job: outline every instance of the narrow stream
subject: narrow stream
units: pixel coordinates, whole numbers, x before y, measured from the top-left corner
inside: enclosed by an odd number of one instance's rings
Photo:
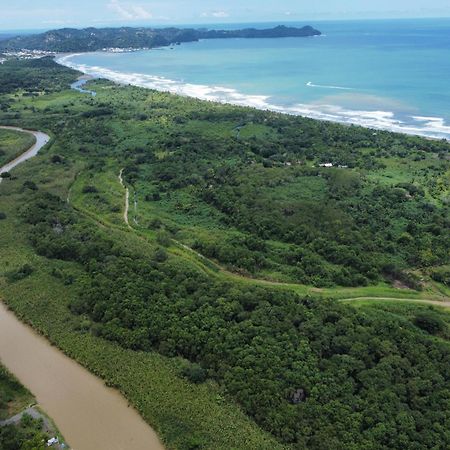
[[[0,302],[0,360],[35,396],[39,404],[52,419],[74,450],[165,450],[153,429],[144,421],[134,408],[129,407],[123,396],[116,390],[106,387],[103,382],[77,363],[68,357],[28,326],[24,324]],[[30,132],[36,136],[36,143],[26,152],[0,169],[0,173],[8,171],[35,155],[50,140],[48,135],[38,132]],[[19,131],[28,131],[14,128]]]
[[[81,93],[89,94],[94,97],[96,96],[96,92],[94,91],[83,89],[83,87],[86,83],[92,79],[92,77],[88,76],[81,76],[76,82],[72,83],[70,87],[75,90]]]

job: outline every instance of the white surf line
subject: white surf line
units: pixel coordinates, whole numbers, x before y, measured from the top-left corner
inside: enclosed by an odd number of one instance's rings
[[[357,126],[375,130],[382,130],[410,135],[416,135],[433,139],[443,139],[450,140],[450,125],[444,129],[435,122],[431,125],[416,126],[395,118],[394,112],[388,111],[356,110],[347,110],[341,106],[323,104],[319,105],[298,103],[291,106],[286,106],[271,104],[271,95],[250,95],[242,93],[235,89],[218,86],[186,83],[162,77],[137,73],[118,72],[102,67],[73,63],[69,58],[76,55],[68,55],[57,60],[58,63],[67,66],[98,78],[105,78],[124,86],[131,85],[203,100],[232,105],[250,107],[290,115],[308,117],[312,119]],[[357,89],[348,87],[315,85],[309,81],[309,87],[344,90],[353,92]]]
[[[50,140],[49,136],[43,132],[23,129],[18,127],[6,126],[0,126],[0,129],[11,130],[31,134],[36,138],[36,142],[27,150],[19,156],[2,167],[0,167],[0,175],[4,173],[9,172],[14,168],[20,164],[33,157],[37,155],[41,148],[45,146]],[[0,176],[0,184],[2,180]]]
[[[124,220],[126,224],[130,229],[132,228],[129,223],[128,215],[129,207],[129,190],[124,184],[122,175],[124,169],[121,169],[119,173],[119,181],[121,185],[125,190],[125,206],[123,216]]]
[[[310,81],[306,83],[306,86],[310,87],[326,89],[346,90],[353,90],[352,88],[346,87],[337,86],[329,85],[321,85],[315,84]]]

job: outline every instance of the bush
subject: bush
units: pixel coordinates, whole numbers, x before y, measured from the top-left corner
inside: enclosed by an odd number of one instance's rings
[[[155,252],[154,256],[154,260],[161,263],[166,261],[168,257],[166,250],[163,248],[158,248]]]
[[[5,220],[7,218],[6,213],[0,211],[0,220]]]
[[[432,279],[435,281],[442,283],[446,285],[450,285],[450,269],[435,269],[431,274]]]
[[[35,191],[39,189],[38,188],[36,184],[33,182],[28,180],[23,183],[23,188],[28,189]]]
[[[164,247],[169,247],[171,244],[171,239],[170,234],[164,231],[162,231],[157,234],[157,240],[158,244]]]
[[[186,362],[180,373],[191,382],[196,384],[204,382],[206,380],[207,376],[206,370],[200,365],[196,363]]]
[[[98,189],[94,186],[90,185],[83,186],[82,193],[98,193]]]
[[[51,162],[57,164],[63,163],[64,162],[64,158],[60,155],[56,154],[51,157]]]
[[[11,272],[7,274],[7,277],[8,281],[12,282],[21,280],[27,277],[32,274],[34,270],[32,266],[28,264],[26,264],[16,270]]]
[[[155,230],[163,228],[163,223],[159,218],[155,218],[149,223],[148,228],[151,229]]]
[[[417,314],[414,319],[414,323],[416,326],[429,333],[435,335],[445,330],[446,324],[442,318],[438,314],[431,311],[423,312]]]

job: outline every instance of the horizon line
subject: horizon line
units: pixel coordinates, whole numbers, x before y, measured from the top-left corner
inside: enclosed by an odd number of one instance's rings
[[[397,21],[420,20],[441,20],[450,19],[450,16],[428,17],[386,17],[348,18],[333,18],[290,20],[261,20],[252,22],[246,21],[210,22],[197,23],[193,22],[157,22],[145,24],[140,22],[138,23],[112,23],[108,22],[97,24],[84,25],[54,24],[54,26],[38,28],[12,28],[0,30],[0,35],[12,32],[32,32],[37,31],[42,32],[60,29],[65,29],[70,28],[75,29],[98,28],[149,28],[156,27],[160,28],[181,27],[194,27],[238,25],[261,24],[294,24],[305,23],[306,26],[311,24],[305,22],[351,22],[374,21]]]

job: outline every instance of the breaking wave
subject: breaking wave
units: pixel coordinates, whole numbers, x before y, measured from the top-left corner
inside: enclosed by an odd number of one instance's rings
[[[323,85],[315,84],[310,81],[306,83],[306,86],[316,88],[328,89],[341,90],[353,90],[352,88],[346,87],[337,86],[329,85]]]
[[[82,54],[71,54],[57,58],[57,62],[61,64],[95,77],[108,79],[120,84],[137,86],[184,96],[192,97],[204,100],[241,106],[253,107],[258,109],[303,116],[315,119],[362,126],[364,127],[440,139],[450,139],[450,125],[446,125],[444,118],[434,117],[410,116],[408,122],[395,117],[394,112],[379,110],[353,110],[330,104],[296,104],[289,106],[278,105],[272,102],[270,96],[264,95],[246,95],[233,88],[187,83],[156,76],[139,73],[128,73],[115,71],[104,67],[73,63],[72,58]],[[337,90],[339,87],[329,87]],[[351,88],[340,88],[346,90]]]

